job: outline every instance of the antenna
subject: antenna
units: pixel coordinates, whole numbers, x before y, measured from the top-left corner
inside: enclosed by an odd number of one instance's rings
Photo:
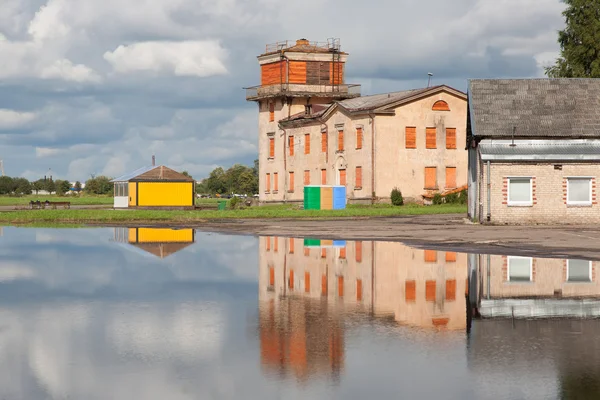
[[[516,130],[516,126],[513,126],[512,135],[512,144],[511,142],[510,147],[516,147],[516,144],[514,142],[514,138]]]
[[[428,73],[428,81],[427,85],[428,89],[430,87],[431,79],[433,75],[433,73],[429,72]]]

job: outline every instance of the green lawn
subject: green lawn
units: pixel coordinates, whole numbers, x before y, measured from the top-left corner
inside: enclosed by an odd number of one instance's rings
[[[435,214],[466,213],[466,205],[443,205],[429,206],[407,205],[402,207],[382,206],[350,206],[344,210],[300,210],[296,206],[284,205],[255,207],[241,210],[230,210],[220,211],[214,210],[192,211],[136,210],[115,210],[109,209],[87,210],[27,210],[0,212],[0,224],[28,224],[51,223],[61,224],[86,223],[115,223],[156,222],[191,223],[214,219],[304,218],[315,219],[365,217],[376,217],[410,215]]]
[[[4,196],[0,196],[0,206],[7,206],[28,205],[30,201],[65,201],[69,201],[73,205],[102,205],[113,204],[113,197],[101,196],[89,196],[85,195],[77,196],[67,196],[45,195],[37,195],[33,194],[33,195],[18,197]]]

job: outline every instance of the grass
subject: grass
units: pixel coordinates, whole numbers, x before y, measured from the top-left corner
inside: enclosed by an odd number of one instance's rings
[[[72,205],[113,205],[113,196],[86,196],[88,195],[75,196],[39,195],[32,194],[30,195],[18,197],[6,196],[0,196],[0,206],[7,206],[28,205],[30,201],[40,201],[42,202],[47,200],[52,202],[67,201],[71,202]]]
[[[428,206],[408,205],[401,207],[383,206],[379,205],[375,207],[351,205],[345,210],[300,210],[296,206],[284,205],[275,205],[235,210],[174,211],[154,210],[114,210],[110,209],[82,210],[27,210],[0,212],[0,225],[21,224],[67,224],[104,223],[108,224],[149,223],[171,223],[175,224],[201,222],[205,220],[228,219],[270,219],[274,218],[311,219],[324,219],[413,215],[461,213],[466,213],[466,205],[446,205]]]

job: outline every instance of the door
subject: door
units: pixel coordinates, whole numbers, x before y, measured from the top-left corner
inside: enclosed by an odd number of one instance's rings
[[[137,185],[135,182],[132,182],[128,183],[129,187],[128,186],[129,192],[129,206],[136,206],[137,200]]]

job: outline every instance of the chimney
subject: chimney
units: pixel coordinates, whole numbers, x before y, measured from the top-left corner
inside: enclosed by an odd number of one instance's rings
[[[311,43],[306,39],[303,38],[298,40],[297,39],[296,44],[298,46],[305,45],[307,46]]]
[[[152,166],[155,166],[155,155],[152,155]]]

